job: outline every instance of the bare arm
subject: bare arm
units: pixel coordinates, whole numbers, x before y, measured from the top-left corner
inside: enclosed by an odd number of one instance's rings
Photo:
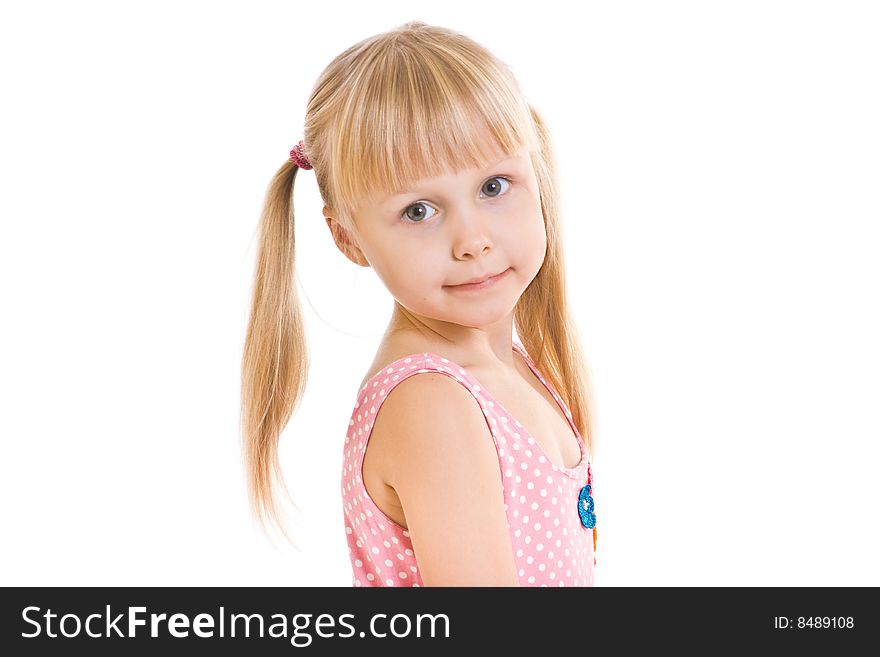
[[[381,441],[383,453],[387,454],[385,480],[395,489],[402,506],[423,582],[428,586],[519,586],[503,498],[500,467],[491,434],[477,400],[459,383],[443,374],[423,373],[411,377],[396,386],[384,401],[376,420],[371,439]]]

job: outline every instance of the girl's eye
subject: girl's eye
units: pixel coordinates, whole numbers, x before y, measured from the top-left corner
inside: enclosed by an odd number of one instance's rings
[[[426,208],[431,208],[423,202],[417,202],[404,210],[404,215],[407,223],[422,223],[425,219]],[[417,212],[410,213],[411,210],[415,210]]]
[[[499,189],[500,186],[494,181],[502,181],[509,186],[510,182],[507,178],[499,176],[491,178],[483,185],[483,190],[487,190],[492,189],[493,191],[489,193],[489,197],[494,197],[499,195],[502,193]]]
[[[416,224],[426,222],[426,213],[428,218],[433,215],[427,214],[426,209],[432,207],[421,201],[407,207],[402,214],[405,219],[405,223]],[[485,192],[489,198],[496,198],[504,193],[510,185],[510,180],[502,176],[494,176],[486,181],[482,186],[481,191]],[[505,183],[508,187],[504,187],[501,183]]]

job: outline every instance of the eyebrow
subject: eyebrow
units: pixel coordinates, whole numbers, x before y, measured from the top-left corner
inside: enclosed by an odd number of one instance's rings
[[[383,202],[390,202],[399,197],[418,192],[418,189],[405,189],[403,190],[396,190],[389,193]],[[513,155],[507,156],[496,162],[488,164],[483,167],[484,170],[493,169],[506,163],[519,158],[518,153]]]

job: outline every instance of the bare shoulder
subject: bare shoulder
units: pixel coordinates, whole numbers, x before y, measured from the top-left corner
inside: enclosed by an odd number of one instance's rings
[[[411,466],[413,458],[430,462],[456,448],[492,457],[498,470],[497,457],[485,418],[478,402],[467,388],[450,376],[436,371],[430,371],[411,376],[395,386],[385,399],[376,420],[371,441],[379,431],[386,452],[398,466]],[[390,484],[407,474],[411,467],[398,467],[387,473]]]
[[[439,372],[426,372],[413,375],[396,385],[383,402],[373,426],[370,442],[376,441],[384,481],[395,491],[411,537],[425,585],[476,586],[518,586],[504,502],[502,473],[492,436],[478,401],[467,388],[450,376]]]

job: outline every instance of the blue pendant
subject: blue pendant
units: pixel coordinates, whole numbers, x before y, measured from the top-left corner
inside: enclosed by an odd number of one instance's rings
[[[580,490],[578,504],[578,510],[581,522],[588,529],[594,528],[596,524],[596,515],[593,513],[594,509],[594,500],[590,494],[591,490],[591,486],[587,484]]]

